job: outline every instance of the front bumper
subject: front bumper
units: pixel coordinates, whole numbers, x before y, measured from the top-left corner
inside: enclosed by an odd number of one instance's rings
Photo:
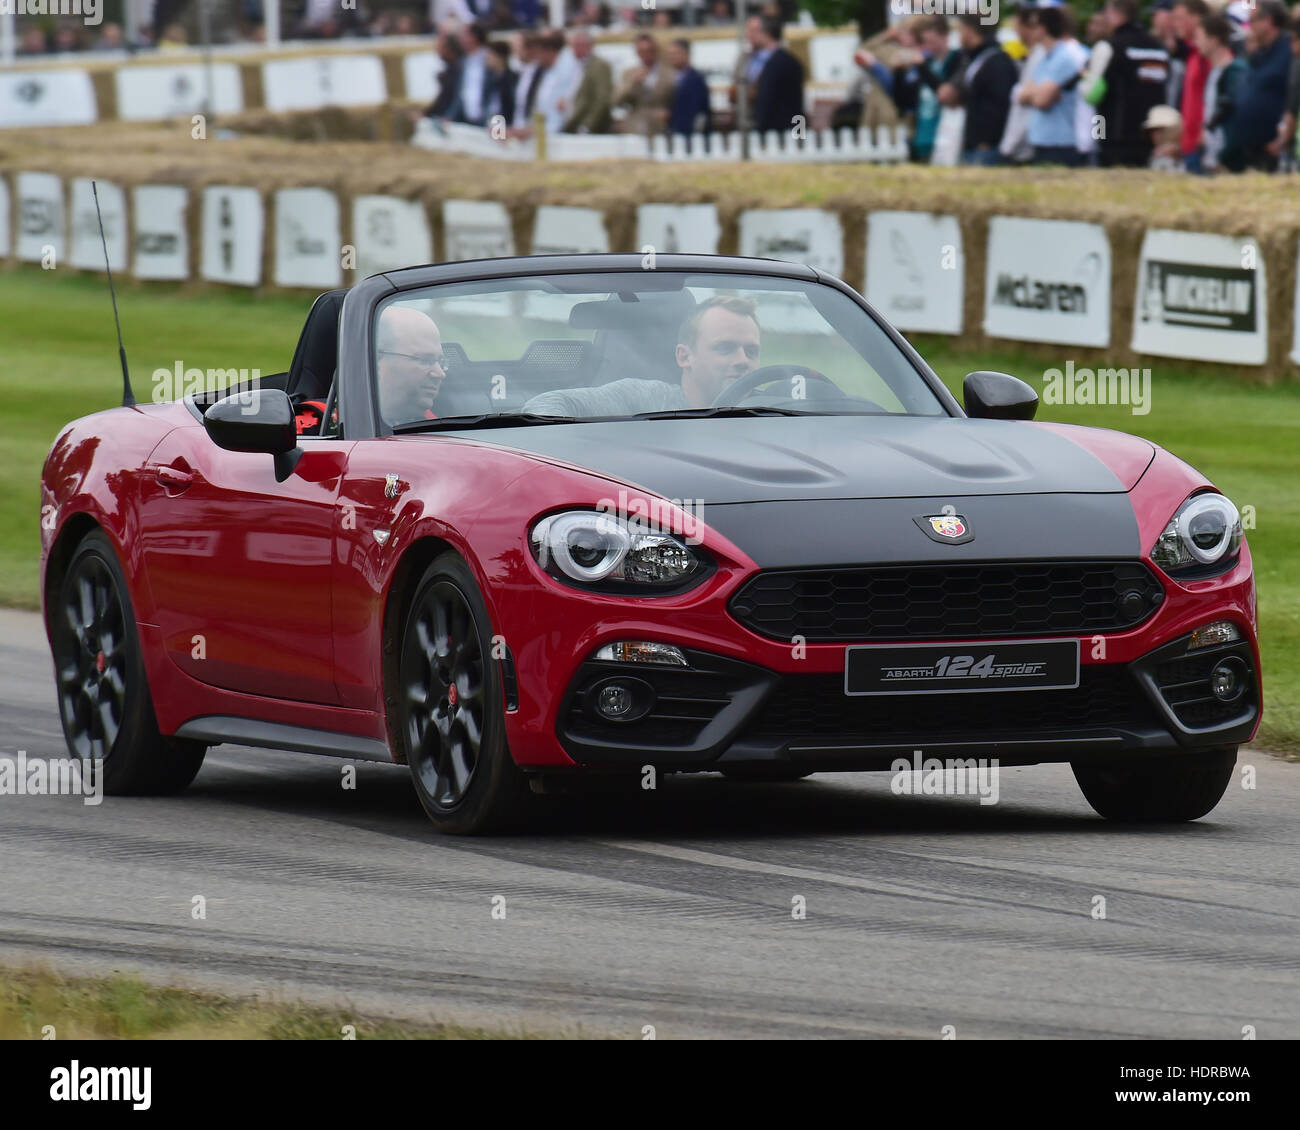
[[[998,692],[937,696],[847,696],[841,674],[784,674],[754,664],[687,649],[688,668],[589,660],[580,666],[556,715],[556,736],[565,753],[579,765],[601,767],[654,765],[666,770],[697,771],[747,764],[785,763],[820,771],[887,769],[897,757],[944,752],[994,758],[1007,765],[1060,761],[1105,760],[1132,753],[1175,753],[1240,744],[1252,737],[1260,712],[1260,683],[1255,655],[1249,639],[1187,652],[1188,637],[1181,637],[1130,662],[1083,664],[1079,688],[1008,695]],[[602,718],[596,705],[599,689],[611,680],[629,684],[644,708],[635,722]],[[1245,677],[1240,696],[1225,704],[1213,696],[1209,673],[1229,659]]]
[[[873,639],[775,639],[744,626],[730,602],[759,569],[712,548],[719,569],[697,588],[672,597],[634,599],[577,592],[532,568],[536,584],[503,586],[495,621],[536,626],[508,640],[519,697],[506,708],[507,741],[515,762],[529,771],[648,765],[702,770],[737,761],[800,761],[813,769],[889,767],[892,760],[920,748],[980,750],[1009,764],[1125,756],[1125,751],[1176,752],[1247,742],[1258,726],[1260,710],[1256,599],[1249,548],[1243,543],[1240,559],[1222,576],[1180,583],[1155,572],[1165,595],[1144,620],[1129,629],[1051,633],[1058,638],[1079,638],[1082,687],[1077,691],[885,697],[844,701],[845,648]],[[1230,620],[1240,631],[1239,647],[1254,686],[1250,705],[1228,720],[1198,720],[1196,704],[1170,703],[1154,683],[1154,667],[1179,659],[1191,632],[1218,620]],[[668,705],[657,714],[627,725],[603,726],[582,720],[583,697],[600,678],[621,672],[668,681],[654,691]],[[690,668],[600,667],[592,659],[603,644],[646,639],[676,646],[689,655]],[[942,640],[979,638],[954,634],[977,626],[961,623]],[[939,640],[911,637],[906,642],[925,645]],[[1005,641],[1022,638],[1013,630],[998,637]]]

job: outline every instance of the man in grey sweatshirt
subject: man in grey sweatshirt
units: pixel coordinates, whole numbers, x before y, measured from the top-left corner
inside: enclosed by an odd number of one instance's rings
[[[760,333],[753,300],[731,296],[716,296],[701,303],[682,325],[676,348],[676,361],[681,370],[680,382],[625,378],[598,386],[555,390],[539,394],[523,404],[523,411],[543,415],[585,417],[628,416],[642,413],[706,408],[712,405],[724,388],[759,366]]]

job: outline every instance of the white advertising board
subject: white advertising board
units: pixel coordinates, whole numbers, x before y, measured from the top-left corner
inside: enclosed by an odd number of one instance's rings
[[[637,253],[650,246],[658,253],[716,254],[720,230],[716,207],[712,204],[665,204],[640,204],[637,214]]]
[[[0,259],[8,258],[11,251],[11,199],[7,179],[0,174]]]
[[[866,248],[866,299],[897,328],[907,331],[961,334],[963,323],[964,260],[960,225],[956,217],[917,212],[883,211],[869,214]]]
[[[56,267],[63,261],[65,250],[65,211],[62,179],[55,174],[39,172],[18,172],[15,181],[16,213],[16,253],[20,260],[31,262],[50,261],[48,257],[52,253],[52,265]]]
[[[201,276],[207,280],[256,287],[262,280],[264,215],[262,198],[257,189],[251,187],[209,186],[203,190],[201,222]]]
[[[984,330],[989,336],[1017,340],[1105,347],[1110,344],[1111,252],[1105,229],[1099,225],[1077,222],[995,216],[989,222],[986,269]]]
[[[46,70],[25,70],[0,72],[0,128],[24,128],[50,126],[91,124],[97,120],[97,103],[90,74],[86,70],[75,68]]]
[[[427,213],[422,203],[385,195],[363,195],[353,198],[353,239],[356,251],[356,278],[360,279],[387,270],[433,262],[432,238]]]
[[[431,104],[437,96],[440,85],[439,77],[445,65],[441,57],[434,51],[408,53],[403,58],[404,97],[423,106]]]
[[[492,201],[473,201],[447,200],[443,207],[444,237],[447,262],[488,257],[509,256],[515,254],[513,234],[509,216],[503,205]]]
[[[1254,365],[1266,363],[1268,350],[1265,264],[1254,238],[1157,229],[1145,233],[1140,259],[1135,302],[1132,347],[1139,352],[1154,355]]]
[[[340,209],[337,196],[331,191],[321,188],[287,188],[275,192],[275,233],[274,278],[277,286],[328,289],[340,286],[342,282],[342,242],[340,230]]]
[[[79,269],[104,271],[104,248],[106,244],[113,272],[123,271],[127,264],[127,222],[125,193],[119,185],[101,180],[95,182],[103,224],[103,239],[102,243],[91,178],[78,177],[72,180],[70,220],[70,265]]]
[[[382,61],[375,55],[325,55],[313,57],[267,60],[262,67],[265,107],[273,111],[315,109],[327,106],[353,106],[380,105],[388,99]]]
[[[740,215],[740,254],[803,263],[839,276],[843,273],[843,237],[842,226],[837,215],[817,209],[748,210]]]
[[[242,112],[244,105],[239,65],[232,62],[214,62],[206,67],[200,63],[183,63],[156,65],[130,65],[119,67],[115,72],[117,115],[122,120],[159,120],[202,113],[225,114]]]
[[[189,193],[185,187],[174,185],[142,185],[133,190],[132,238],[133,250],[133,274],[140,279],[180,280],[189,277],[189,241],[186,221]]]
[[[602,212],[598,210],[580,207],[541,205],[535,211],[532,247],[532,255],[552,254],[607,253],[610,249]]]

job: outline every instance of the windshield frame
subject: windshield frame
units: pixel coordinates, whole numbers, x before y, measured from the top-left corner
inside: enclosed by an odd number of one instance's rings
[[[353,287],[344,301],[340,324],[339,373],[340,410],[349,438],[378,438],[394,435],[394,429],[383,420],[378,407],[378,378],[374,347],[376,324],[381,308],[391,301],[400,301],[402,294],[448,284],[582,274],[645,273],[644,258],[636,253],[532,256],[476,260],[405,269],[372,276]],[[915,349],[859,293],[838,278],[802,264],[773,260],[704,255],[658,254],[655,268],[665,274],[729,274],[827,286],[842,293],[873,321],[908,363],[950,417],[965,417],[961,405]]]

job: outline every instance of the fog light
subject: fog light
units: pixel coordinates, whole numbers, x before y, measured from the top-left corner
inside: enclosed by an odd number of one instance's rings
[[[1187,646],[1188,651],[1197,649],[1236,641],[1241,638],[1241,632],[1234,624],[1228,621],[1217,621],[1202,626],[1193,632]]]
[[[613,682],[601,688],[596,701],[597,710],[605,717],[611,720],[622,720],[634,709],[635,699],[630,688]]]
[[[1211,691],[1218,700],[1225,703],[1230,703],[1238,699],[1243,695],[1246,684],[1246,672],[1244,664],[1240,659],[1234,657],[1226,660],[1216,666],[1211,673],[1210,680]]]
[[[641,679],[620,676],[606,679],[598,683],[587,692],[588,711],[602,721],[624,723],[638,721],[650,712],[656,700],[655,690],[649,683]]]

